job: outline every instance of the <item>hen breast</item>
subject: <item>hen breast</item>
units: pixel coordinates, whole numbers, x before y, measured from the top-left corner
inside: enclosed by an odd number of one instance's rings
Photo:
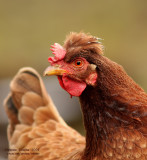
[[[42,81],[38,73],[34,69],[30,68],[23,68],[17,74],[12,81],[10,85],[11,91],[4,103],[5,108],[9,119],[9,123],[7,131],[10,150],[8,156],[10,160],[43,160],[47,159],[48,160],[75,159],[80,159],[81,156],[84,149],[85,143],[85,138],[83,137],[73,129],[68,126],[61,117],[55,107],[51,99],[47,93],[44,86]]]

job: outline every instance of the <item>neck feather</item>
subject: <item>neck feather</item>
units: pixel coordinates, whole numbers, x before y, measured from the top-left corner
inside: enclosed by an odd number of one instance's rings
[[[108,143],[114,139],[114,135],[119,136],[121,132],[126,132],[125,128],[133,130],[140,128],[142,124],[139,119],[141,113],[140,111],[143,106],[147,107],[147,96],[143,90],[129,77],[119,65],[113,63],[113,68],[109,73],[107,68],[102,68],[102,72],[98,72],[98,80],[96,88],[89,86],[88,85],[80,97],[81,106],[83,114],[85,128],[86,130],[86,142],[85,155],[86,159],[91,159],[95,157],[99,157],[99,159],[106,158],[105,152],[107,151],[109,156],[111,157],[113,152],[110,151],[113,147],[111,149],[107,149],[108,147]],[[112,142],[111,145],[114,145]]]

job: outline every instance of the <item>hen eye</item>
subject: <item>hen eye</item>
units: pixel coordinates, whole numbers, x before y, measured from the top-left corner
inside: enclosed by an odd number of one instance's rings
[[[83,65],[83,61],[78,59],[74,61],[74,65],[77,67],[82,67]]]
[[[80,66],[78,65],[81,65],[81,61],[77,61],[76,64],[76,65]]]

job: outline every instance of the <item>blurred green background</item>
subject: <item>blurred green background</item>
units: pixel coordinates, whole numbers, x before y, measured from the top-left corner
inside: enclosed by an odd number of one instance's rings
[[[105,55],[115,61],[123,65],[127,72],[147,91],[147,63],[146,65],[147,57],[147,0],[125,0],[121,1],[115,0],[94,0],[90,1],[86,0],[76,0],[72,1],[68,0],[61,0],[63,1],[55,0],[54,1],[48,0],[0,0],[0,18],[1,22],[0,29],[0,78],[10,77],[14,75],[20,67],[27,66],[31,66],[38,70],[41,74],[48,64],[47,58],[51,52],[49,51],[50,45],[56,42],[63,44],[66,35],[71,31],[79,32],[80,31],[88,32],[103,39],[103,43],[105,47]]]
[[[66,35],[71,31],[79,32],[80,31],[88,32],[103,39],[102,43],[105,45],[105,56],[121,64],[125,69],[129,75],[147,91],[147,18],[147,0],[125,0],[121,1],[115,0],[95,0],[91,1],[85,0],[76,0],[72,1],[66,0],[61,1],[57,0],[52,1],[50,0],[12,0],[14,1],[6,0],[0,0],[0,17],[1,21],[0,30],[0,78],[3,79],[10,78],[15,75],[19,68],[26,66],[30,66],[38,70],[41,75],[46,67],[49,65],[47,59],[50,53],[50,45],[56,42],[63,44]]]
[[[50,45],[56,42],[63,44],[66,35],[71,31],[79,32],[80,31],[88,32],[95,36],[102,38],[102,42],[105,47],[104,55],[122,65],[130,76],[147,91],[147,0],[94,0],[90,1],[86,0],[53,0],[0,0],[0,72],[0,81],[4,81],[11,78],[15,75],[19,68],[26,66],[30,66],[36,69],[42,75],[43,71],[49,64],[47,60],[51,52],[50,50]],[[79,121],[78,122],[71,124],[77,128],[81,128]],[[1,97],[4,93],[1,89]],[[0,103],[2,104],[2,99]]]

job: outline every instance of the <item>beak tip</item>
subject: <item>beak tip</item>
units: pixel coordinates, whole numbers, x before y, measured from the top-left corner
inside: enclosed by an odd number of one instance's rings
[[[46,76],[47,75],[47,71],[46,70],[43,72],[43,76]]]
[[[67,73],[67,71],[63,69],[56,67],[51,66],[49,67],[44,71],[43,76],[47,76],[56,75],[64,75],[62,74]]]

